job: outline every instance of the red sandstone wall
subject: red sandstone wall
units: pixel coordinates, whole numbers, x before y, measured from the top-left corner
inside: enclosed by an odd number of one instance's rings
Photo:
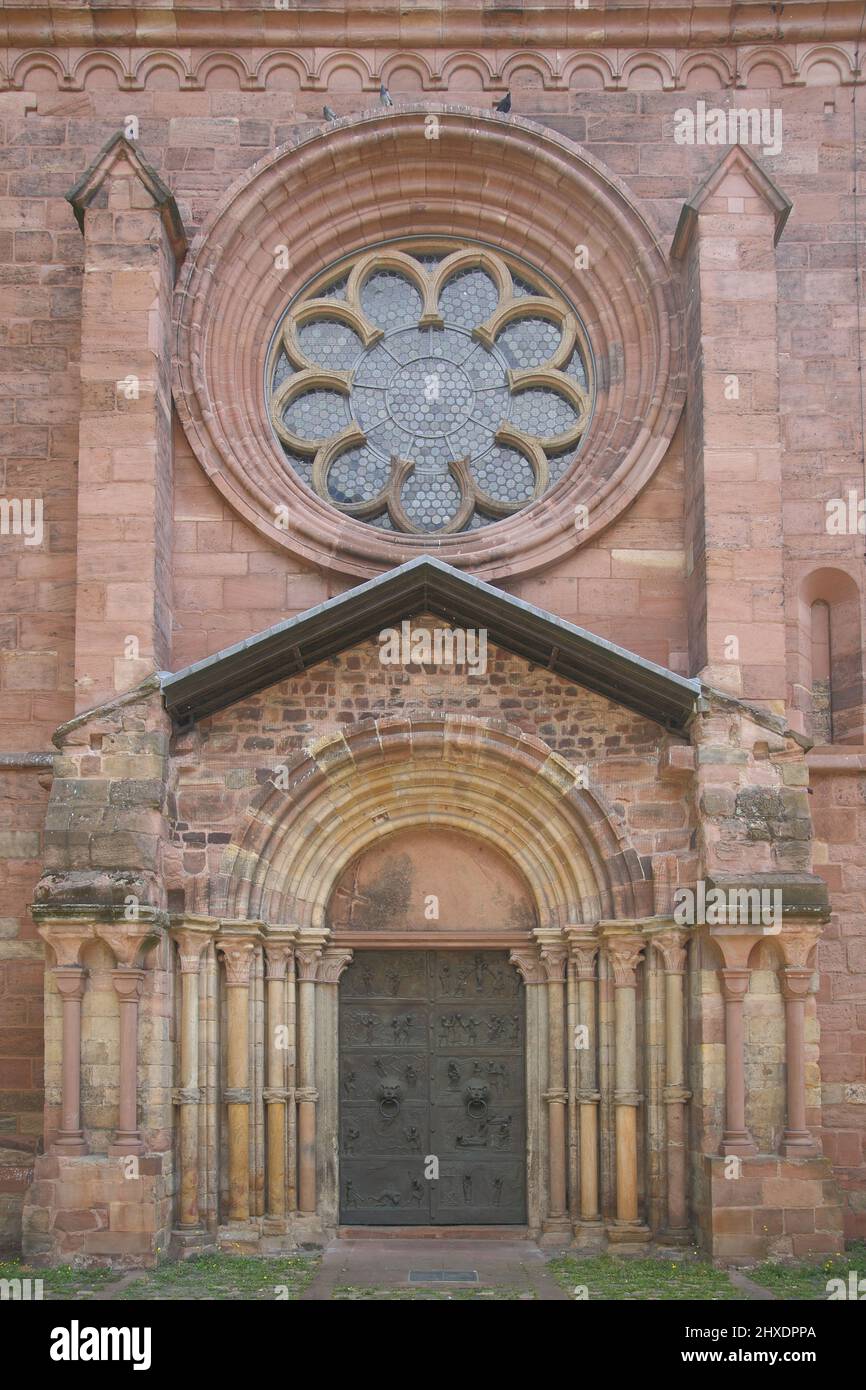
[[[323,81],[311,85],[302,60],[269,58],[261,69],[261,90],[247,89],[264,49],[217,55],[187,49],[145,59],[146,50],[99,54],[63,49],[30,59],[11,53],[15,90],[0,90],[0,453],[5,495],[44,498],[47,539],[38,549],[6,536],[0,542],[4,611],[0,631],[0,753],[47,749],[52,729],[71,712],[75,580],[85,584],[99,555],[74,555],[81,238],[64,195],[127,114],[139,116],[141,150],[172,187],[191,233],[234,179],[305,120],[318,120],[325,99],[342,115],[376,103],[374,70],[383,71],[397,100],[422,96],[488,107],[503,89],[492,74],[503,70],[514,92],[514,111],[548,124],[580,142],[625,180],[632,194],[670,238],[682,205],[719,156],[717,148],[673,146],[671,114],[687,100],[727,101],[733,55],[664,54],[644,60],[613,52],[596,59],[572,53],[555,81],[553,52],[542,61],[491,52],[448,61],[442,53],[314,55]],[[795,206],[778,249],[786,546],[799,573],[812,556],[861,562],[862,537],[829,538],[823,528],[824,499],[862,485],[857,461],[858,421],[851,181],[853,104],[856,100],[863,129],[862,89],[838,84],[850,69],[849,44],[822,53],[809,44],[783,53],[739,55],[748,86],[736,89],[735,104],[782,106],[785,124],[784,152],[765,165]],[[681,442],[679,438],[652,483],[625,518],[568,562],[514,585],[514,592],[678,671],[688,669]],[[228,512],[179,438],[175,495],[174,666],[183,665],[330,595],[336,582],[269,550],[261,538]],[[40,858],[37,772],[7,774],[0,845],[4,945],[0,1002],[0,1085],[5,1091],[2,1126],[17,1144],[33,1134],[37,1106],[34,928],[26,913]],[[849,970],[862,970],[863,878],[850,815],[837,815],[825,797],[863,800],[857,778],[815,795],[828,843],[828,871],[838,872],[839,911],[824,948],[823,1016],[840,1084],[863,1083],[863,1023]],[[843,1169],[862,1161],[862,1111],[842,1101],[828,1110],[828,1141]],[[679,68],[687,93],[661,89]],[[131,90],[120,90],[126,69],[139,72]],[[621,90],[605,90],[614,71],[622,71]]]

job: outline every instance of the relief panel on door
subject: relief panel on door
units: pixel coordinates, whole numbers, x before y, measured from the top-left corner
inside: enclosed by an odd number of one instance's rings
[[[524,1008],[520,979],[503,952],[381,952],[358,952],[342,979],[340,994],[340,1165],[341,1219],[349,1225],[520,1224],[526,1220],[525,1169]],[[438,1159],[439,1177],[431,1177],[430,1157]]]

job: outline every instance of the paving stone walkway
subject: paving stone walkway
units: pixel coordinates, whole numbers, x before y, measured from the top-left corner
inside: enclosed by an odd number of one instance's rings
[[[411,1298],[417,1300],[571,1300],[551,1275],[545,1254],[531,1241],[409,1239],[400,1237],[392,1239],[340,1239],[327,1247],[316,1275],[301,1296],[301,1301]],[[441,1278],[443,1274],[475,1273],[478,1279],[458,1282]],[[416,1276],[429,1275],[429,1282],[421,1282]]]

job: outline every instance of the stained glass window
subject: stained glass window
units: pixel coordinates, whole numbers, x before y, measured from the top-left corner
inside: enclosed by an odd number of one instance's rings
[[[479,246],[412,246],[401,249],[389,246],[363,253],[295,298],[280,320],[269,357],[268,390],[271,421],[290,465],[326,502],[360,520],[385,529],[414,534],[459,532],[489,525],[528,506],[564,475],[581,445],[592,410],[591,360],[582,325],[570,304],[541,277],[513,267],[507,257]]]

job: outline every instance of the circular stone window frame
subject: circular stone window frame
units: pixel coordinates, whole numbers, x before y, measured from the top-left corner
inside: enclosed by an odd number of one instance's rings
[[[175,405],[189,444],[203,469],[231,508],[273,544],[330,572],[366,579],[427,552],[490,581],[541,569],[595,538],[627,508],[660,466],[686,401],[682,300],[658,233],[633,203],[623,182],[573,142],[524,118],[428,102],[367,112],[305,132],[259,161],[229,188],[190,249],[175,287],[173,377]],[[309,282],[350,254],[413,236],[486,243],[550,281],[573,306],[588,338],[596,368],[593,422],[574,462],[548,492],[516,514],[486,527],[455,534],[409,535],[373,527],[333,510],[294,474],[273,433],[261,387],[273,332],[286,307]],[[429,139],[429,116],[438,115],[438,139]]]
[[[570,453],[566,471],[571,470],[591,424],[594,406],[595,364],[587,334],[573,306],[547,278],[519,258],[487,244],[414,234],[343,256],[299,290],[283,312],[270,341],[263,386],[275,434],[290,452],[312,459],[311,487],[316,496],[346,515],[374,525],[383,512],[390,517],[395,532],[427,538],[469,533],[469,522],[477,510],[490,524],[525,511],[550,490],[550,459]],[[383,331],[364,312],[361,297],[364,284],[382,270],[400,274],[418,293],[422,307],[415,328],[430,329],[446,328],[489,352],[502,366],[502,387],[514,404],[525,389],[540,388],[555,392],[574,411],[574,425],[557,436],[543,437],[520,428],[509,418],[489,427],[491,444],[515,448],[531,466],[534,477],[533,496],[513,501],[488,495],[475,477],[471,458],[449,460],[448,469],[459,489],[460,502],[452,519],[433,531],[412,523],[402,503],[402,490],[416,464],[391,456],[391,476],[375,496],[349,503],[335,502],[328,489],[329,470],[345,452],[364,444],[378,451],[349,406],[356,384],[354,371],[321,366],[304,349],[300,335],[307,324],[330,320],[352,329],[363,354],[375,350],[390,337],[412,330],[409,324]],[[342,429],[316,441],[294,434],[283,422],[285,406],[317,389],[340,393],[347,401],[347,419]],[[496,307],[470,329],[447,323],[441,312],[441,296],[454,279],[467,270],[482,270],[497,291]],[[556,325],[560,341],[543,360],[529,367],[509,367],[496,343],[502,333],[527,318]],[[272,384],[279,356],[287,357],[293,368],[277,387]],[[566,371],[575,353],[583,364],[584,387]],[[328,289],[343,278],[349,279],[345,297],[327,299]],[[531,294],[514,295],[512,276],[523,280]],[[425,270],[421,262],[430,255],[439,259],[435,270]]]

